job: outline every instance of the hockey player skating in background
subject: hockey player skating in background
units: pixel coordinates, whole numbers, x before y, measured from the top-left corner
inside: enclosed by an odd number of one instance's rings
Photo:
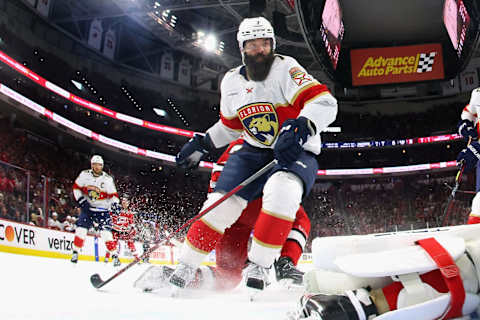
[[[479,133],[480,132],[478,115],[480,111],[480,88],[477,88],[472,91],[470,101],[461,113],[461,120],[458,126],[458,133],[471,143],[462,151],[457,158],[457,162],[464,161],[465,169],[467,171],[473,170],[476,166],[476,194],[472,201],[471,210],[468,221],[469,224],[474,223],[480,223],[480,162],[477,161],[480,159],[480,145],[478,141]]]
[[[217,242],[215,247],[216,267],[201,266],[197,270],[194,280],[188,284],[189,288],[211,289],[218,290],[227,290],[235,288],[240,282],[242,278],[242,272],[246,264],[248,243],[252,231],[262,206],[261,197],[250,202],[243,211],[239,219],[230,227],[226,229],[223,235]],[[275,261],[274,266],[277,280],[288,284],[301,285],[303,281],[303,273],[295,267],[304,249],[310,229],[310,221],[301,205],[297,212],[294,223],[282,248],[279,259]],[[169,276],[173,273],[173,268],[166,266],[153,266],[148,270],[135,282],[135,286],[147,291],[165,287]],[[243,143],[243,138],[232,142],[227,149],[220,157],[214,166],[210,182],[209,192],[212,192],[221,174],[228,157],[240,149]]]
[[[289,319],[362,320],[378,318],[382,320],[405,319],[425,320],[444,319],[472,319],[465,316],[479,311],[480,303],[480,224],[474,224],[426,230],[416,230],[386,234],[316,238],[313,242],[312,252],[315,269],[304,275],[308,293],[302,297],[297,310],[290,314]]]
[[[104,163],[102,157],[98,155],[94,155],[91,159],[91,169],[82,171],[75,181],[73,188],[74,197],[82,211],[76,223],[76,227],[71,262],[77,263],[79,256],[79,252],[83,246],[87,231],[96,223],[102,237],[106,244],[113,240],[111,230],[111,220],[109,211],[112,205],[119,202],[117,191],[112,177],[103,171],[103,167]],[[107,251],[111,251],[116,248],[107,246]]]
[[[121,240],[125,241],[129,250],[134,258],[134,259],[138,259],[138,255],[136,251],[134,239],[136,235],[135,220],[135,213],[129,209],[130,202],[128,195],[124,194],[121,198],[121,205],[115,204],[112,205],[111,215],[112,223],[112,232],[113,240],[105,243],[108,248],[114,248],[112,258],[114,266],[120,266],[121,264],[118,255],[118,241]],[[108,262],[110,255],[110,251],[107,251],[105,258],[105,262]]]
[[[174,287],[183,288],[194,279],[197,268],[224,233],[239,217],[249,202],[263,194],[261,211],[255,224],[253,241],[248,254],[249,262],[246,272],[246,282],[248,287],[261,290],[265,287],[268,276],[266,271],[273,263],[288,236],[303,197],[307,196],[314,182],[318,167],[315,155],[320,153],[320,132],[336,119],[337,100],[330,94],[327,87],[316,80],[293,58],[274,54],[276,42],[272,26],[264,17],[244,19],[240,25],[237,37],[244,64],[226,73],[221,85],[220,120],[208,130],[204,137],[197,135],[183,146],[176,159],[178,165],[188,167],[196,165],[209,149],[223,147],[244,133],[245,142],[239,150],[230,156],[214,190],[204,204],[206,208],[272,160],[277,159],[278,163],[270,172],[257,179],[213,209],[200,220],[194,223],[190,228],[179,259],[180,263],[169,281]]]

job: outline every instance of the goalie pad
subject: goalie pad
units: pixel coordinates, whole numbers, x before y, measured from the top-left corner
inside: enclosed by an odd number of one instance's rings
[[[369,253],[349,254],[335,259],[335,264],[344,272],[359,277],[381,277],[415,273],[422,274],[437,269],[437,265],[421,247],[412,243],[409,246],[390,250]],[[461,237],[441,236],[434,237],[451,256],[456,261],[465,251],[465,242]]]
[[[304,282],[306,287],[306,291],[310,293],[335,294],[342,294],[348,290],[352,290],[364,287],[369,287],[373,289],[381,288],[391,283],[392,279],[388,277],[366,278],[356,277],[345,273],[318,269],[308,271],[304,276]]]
[[[480,233],[480,225],[465,225],[459,226],[433,229],[426,229],[386,234],[379,234],[348,236],[317,238],[313,240],[312,245],[313,262],[316,269],[347,273],[359,277],[378,277],[419,272],[427,272],[436,268],[435,264],[422,249],[415,245],[415,241],[434,236],[450,254],[455,261],[465,252],[465,241],[474,241]],[[408,261],[413,265],[408,265],[402,261]]]
[[[371,280],[401,281],[403,286],[394,302],[397,309],[385,313],[377,319],[408,319],[406,318],[437,319],[450,310],[452,296],[451,292],[441,293],[432,288],[429,284],[422,282],[418,274],[440,268],[433,259],[437,252],[431,258],[425,250],[414,244],[418,240],[432,238],[439,243],[447,256],[451,256],[453,265],[458,267],[460,274],[460,280],[463,285],[461,289],[465,294],[465,300],[462,299],[456,316],[470,314],[480,305],[480,299],[476,294],[479,288],[479,270],[474,265],[480,265],[480,240],[478,240],[478,226],[469,225],[427,230],[417,230],[385,235],[375,235],[344,237],[333,237],[313,242],[313,256],[315,266],[321,265],[331,270],[316,270],[307,274],[305,278],[308,291],[332,294],[338,294],[342,291],[369,286],[373,289],[384,286],[379,282],[375,283]],[[440,269],[445,279],[454,276],[444,273],[452,270],[449,265],[445,265],[447,270]],[[456,291],[457,296],[454,300],[458,303],[458,291]],[[451,319],[452,315],[447,315],[447,319]],[[319,257],[323,257],[322,261],[318,261]]]
[[[449,306],[450,302],[450,293],[439,296],[432,300],[404,308],[399,309],[385,313],[374,319],[379,320],[393,320],[416,319],[433,320],[438,319],[442,316]],[[462,310],[463,315],[467,315],[474,312],[480,303],[480,297],[474,294],[467,293]]]

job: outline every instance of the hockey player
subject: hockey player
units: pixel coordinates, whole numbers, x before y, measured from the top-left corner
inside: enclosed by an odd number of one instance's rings
[[[118,246],[118,241],[121,240],[126,241],[129,250],[134,258],[134,259],[138,259],[138,255],[136,251],[134,238],[136,234],[135,223],[135,215],[133,211],[129,210],[130,201],[128,195],[124,194],[121,199],[121,206],[113,205],[111,210],[112,228],[112,232],[113,240],[106,243],[107,248],[114,248],[112,258],[114,267],[122,265],[119,259],[117,250]],[[105,262],[108,262],[110,251],[107,251],[105,258]]]
[[[205,136],[195,135],[181,150],[176,158],[177,164],[183,167],[194,167],[210,149],[223,147],[244,133],[245,142],[239,150],[230,156],[213,192],[208,197],[203,208],[210,205],[273,159],[277,159],[278,163],[269,173],[259,178],[219,205],[190,227],[180,258],[180,262],[170,280],[173,286],[183,288],[194,278],[196,269],[228,228],[238,219],[249,202],[263,194],[261,211],[255,224],[253,241],[248,256],[250,262],[246,272],[247,287],[262,290],[267,282],[267,271],[280,251],[288,235],[303,197],[307,196],[314,182],[318,166],[315,155],[320,153],[320,132],[336,119],[337,101],[329,92],[328,88],[317,81],[293,58],[274,54],[276,42],[272,26],[264,17],[244,19],[240,25],[237,37],[244,64],[227,72],[221,85],[220,120],[208,130]]]
[[[308,292],[300,301],[298,309],[290,315],[290,319],[354,320],[379,318],[383,320],[398,319],[420,319],[424,320],[443,319],[455,319],[475,312],[480,306],[479,286],[480,264],[480,224],[439,228],[428,230],[417,230],[388,234],[316,238],[313,242],[312,251],[315,269],[305,275]]]
[[[458,156],[457,160],[458,162],[463,161],[465,166],[465,170],[468,171],[472,170],[476,167],[476,194],[472,201],[471,212],[469,216],[468,223],[480,223],[480,165],[478,161],[480,158],[480,145],[478,141],[479,133],[479,123],[478,114],[480,111],[480,88],[472,90],[470,101],[461,113],[461,120],[458,126],[458,133],[470,142],[466,149],[462,150]]]
[[[261,209],[261,197],[250,202],[243,211],[239,219],[230,227],[226,229],[223,235],[217,242],[215,247],[216,267],[199,267],[196,273],[195,280],[188,285],[189,288],[195,288],[221,290],[227,290],[235,288],[240,282],[242,278],[242,272],[247,260],[247,249],[250,236]],[[275,261],[274,266],[277,280],[286,284],[301,285],[303,281],[303,273],[295,267],[302,253],[307,240],[310,229],[310,221],[303,208],[300,206],[291,230],[282,248],[279,259]],[[169,276],[173,273],[173,269],[167,266],[152,267],[135,282],[135,286],[146,291],[164,287]],[[234,153],[242,147],[243,138],[232,142],[214,165],[210,182],[209,192],[212,192],[220,176],[229,155]]]
[[[91,159],[91,169],[82,171],[75,181],[73,188],[74,197],[78,204],[81,210],[76,226],[71,262],[77,263],[78,259],[78,254],[83,246],[88,229],[92,227],[95,221],[107,246],[107,251],[111,251],[115,249],[106,243],[113,240],[111,230],[111,220],[109,212],[112,205],[119,202],[117,191],[112,177],[103,171],[103,161],[102,157],[98,155],[94,155]]]

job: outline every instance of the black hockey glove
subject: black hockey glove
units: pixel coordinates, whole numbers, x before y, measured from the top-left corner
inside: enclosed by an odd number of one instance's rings
[[[458,133],[461,135],[468,141],[470,137],[474,141],[478,140],[478,133],[473,122],[469,120],[465,119],[461,120],[458,124]]]
[[[305,117],[300,117],[295,119],[289,119],[284,122],[280,131],[279,136],[274,147],[274,155],[281,165],[287,165],[297,160],[303,150],[303,146],[309,136],[314,136],[316,132],[315,124]]]
[[[212,143],[208,134],[204,136],[199,134],[195,134],[193,138],[192,138],[182,147],[180,151],[175,158],[177,165],[183,168],[188,169],[196,168],[203,156],[207,154],[212,147]]]
[[[90,208],[90,207],[89,203],[85,197],[81,196],[77,201],[79,206],[82,210],[89,210]]]
[[[459,153],[457,157],[457,161],[458,163],[462,163],[465,165],[465,169],[466,171],[470,171],[475,168],[475,167],[477,163],[480,158],[480,144],[477,142],[472,142],[468,147],[464,149]]]
[[[115,202],[115,203],[112,204],[110,209],[111,213],[112,213],[116,215],[120,214],[120,213],[122,209],[121,205],[120,204]]]

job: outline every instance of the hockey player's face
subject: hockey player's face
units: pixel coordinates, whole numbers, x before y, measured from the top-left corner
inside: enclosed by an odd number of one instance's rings
[[[92,169],[94,173],[98,175],[101,174],[103,167],[103,165],[98,163],[92,163]]]
[[[247,41],[244,46],[244,61],[247,68],[250,79],[254,81],[261,81],[265,80],[268,74],[274,58],[271,43],[272,43],[271,39],[261,38],[263,39],[256,39]]]
[[[249,55],[249,56],[256,57],[256,60],[260,62],[262,58],[264,59],[271,51],[272,50],[271,45],[271,40],[267,38],[261,38],[259,39],[247,40],[244,46],[245,53]]]

